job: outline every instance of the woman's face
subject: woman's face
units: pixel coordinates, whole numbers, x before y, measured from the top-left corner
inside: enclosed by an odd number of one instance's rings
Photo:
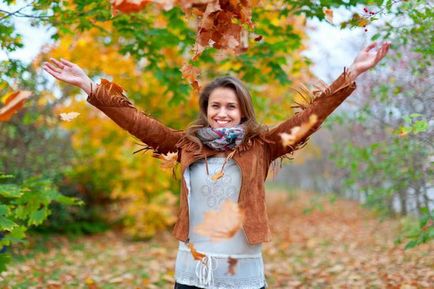
[[[209,125],[213,128],[226,128],[233,127],[240,124],[242,116],[238,99],[235,93],[232,89],[228,88],[221,87],[213,90],[210,95],[208,103],[207,114],[207,118]]]

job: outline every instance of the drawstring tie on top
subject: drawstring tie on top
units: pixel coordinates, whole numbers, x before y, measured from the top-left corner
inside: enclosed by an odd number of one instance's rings
[[[213,284],[214,280],[213,271],[216,270],[217,266],[217,261],[210,256],[204,256],[201,260],[197,262],[195,271],[201,285],[207,286],[211,286]]]

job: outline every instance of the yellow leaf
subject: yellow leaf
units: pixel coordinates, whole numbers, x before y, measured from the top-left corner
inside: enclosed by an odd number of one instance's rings
[[[69,112],[67,113],[60,113],[60,116],[61,120],[65,121],[69,121],[68,122],[74,119],[79,115],[81,114],[77,112]]]
[[[216,181],[224,176],[224,172],[222,171],[220,171],[216,173],[210,178],[214,181]]]
[[[24,104],[25,100],[31,96],[31,92],[29,91],[16,91],[7,96],[5,102],[5,106],[3,106],[0,110],[0,121],[8,121],[12,116],[14,114],[24,106]]]

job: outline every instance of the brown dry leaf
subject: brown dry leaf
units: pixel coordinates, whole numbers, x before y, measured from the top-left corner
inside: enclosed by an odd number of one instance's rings
[[[69,112],[67,113],[60,113],[60,116],[61,120],[69,122],[74,119],[79,115],[81,114],[77,112]]]
[[[286,133],[280,133],[280,136],[282,140],[282,145],[286,147],[286,146],[290,146],[293,145],[306,136],[306,135],[317,122],[318,120],[317,116],[315,114],[311,114],[309,118],[308,122],[302,123],[301,126],[297,126],[292,128],[290,134]]]
[[[201,253],[197,251],[192,243],[189,243],[187,244],[194,259],[198,261],[201,261],[206,255]]]
[[[251,20],[251,10],[257,1],[223,1],[211,0],[199,5],[197,3],[193,6],[198,10],[194,13],[202,16],[198,29],[196,40],[193,51],[193,61],[199,57],[206,47],[211,46],[220,49],[231,51],[235,53],[240,53],[246,51],[248,47],[248,34],[242,26],[242,24],[246,24],[253,28],[253,24]],[[233,23],[236,18],[241,23]]]
[[[228,268],[228,272],[227,273],[233,276],[234,274],[235,276],[235,269],[238,262],[238,259],[230,257],[229,256],[227,261],[229,266]]]
[[[153,1],[151,0],[111,0],[110,2],[112,6],[112,15],[114,16],[116,15],[118,11],[120,11],[124,13],[130,13],[137,12],[143,9],[146,5]]]
[[[25,100],[30,97],[32,93],[29,91],[16,91],[7,96],[5,102],[5,107],[4,105],[1,109],[0,107],[0,121],[4,122],[9,120],[12,116],[14,114],[21,109],[24,105]]]
[[[166,154],[162,154],[154,153],[153,156],[161,160],[161,167],[165,169],[173,169],[176,165],[178,157],[178,153],[176,152],[170,152]]]
[[[331,9],[324,8],[323,11],[324,12],[326,21],[327,21],[332,24],[333,24],[333,10]]]
[[[208,237],[213,241],[221,241],[225,239],[228,239],[234,236],[242,226],[244,215],[243,211],[239,208],[238,204],[230,200],[225,200],[221,206],[219,211],[210,211],[205,214],[203,222],[194,228],[195,232],[201,235]]]

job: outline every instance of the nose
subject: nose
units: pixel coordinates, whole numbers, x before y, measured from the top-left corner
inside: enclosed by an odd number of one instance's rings
[[[227,116],[227,113],[225,108],[223,107],[221,108],[220,108],[217,114],[219,117],[223,117]]]

